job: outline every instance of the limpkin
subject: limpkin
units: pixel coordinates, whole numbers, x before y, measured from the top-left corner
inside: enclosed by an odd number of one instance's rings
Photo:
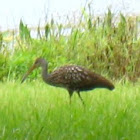
[[[81,91],[86,91],[91,90],[97,88],[105,88],[111,90],[112,90],[115,88],[113,84],[110,81],[96,73],[92,72],[89,70],[80,66],[72,65],[66,65],[59,68],[54,71],[50,74],[48,72],[48,63],[45,59],[41,58],[37,58],[33,65],[32,66],[23,77],[22,81],[20,82],[23,82],[27,77],[35,68],[42,67],[42,77],[44,81],[45,82],[50,85],[58,87],[62,87],[66,89],[67,89],[68,92],[70,97],[70,104],[71,102],[71,98],[73,94],[74,91],[76,91],[83,104],[84,104],[84,102],[80,94]]]

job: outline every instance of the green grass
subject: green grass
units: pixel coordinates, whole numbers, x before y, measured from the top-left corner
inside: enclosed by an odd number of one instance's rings
[[[82,95],[86,105],[84,108],[76,93],[72,98],[72,105],[69,104],[69,98],[68,94],[66,90],[49,86],[42,82],[38,81],[33,81],[35,82],[21,84],[17,82],[10,82],[0,83],[0,139],[5,140],[46,140],[112,140],[139,140],[140,136],[140,90],[139,83],[134,84],[127,83],[123,85],[118,83],[115,90],[111,92],[107,90],[103,89],[99,89],[88,92],[83,92]]]
[[[88,10],[83,10],[81,14],[81,18],[77,24],[70,22],[74,20],[68,16],[65,24],[58,24],[52,16],[52,22],[46,22],[44,30],[45,34],[39,34],[43,31],[39,25],[37,29],[38,38],[32,38],[30,29],[21,19],[19,26],[19,31],[5,32],[0,32],[0,81],[4,81],[0,85],[0,140],[51,140],[139,140],[140,136],[140,81],[134,84],[129,83],[121,84],[125,81],[135,82],[139,80],[140,70],[139,68],[140,64],[139,58],[140,54],[140,40],[138,32],[138,24],[140,17],[126,16],[122,14],[115,16],[109,8],[108,11],[103,17],[98,17],[92,13],[89,4],[89,13],[85,12]],[[67,64],[73,64],[80,65],[105,76],[122,82],[116,84],[116,89],[110,92],[110,91],[103,89],[87,92],[83,92],[82,95],[86,105],[84,108],[76,93],[73,97],[71,106],[69,103],[69,96],[66,90],[49,86],[39,80],[30,83],[27,81],[23,85],[18,81],[32,64],[36,58],[41,56],[49,61],[49,72],[60,66]],[[30,81],[37,77],[39,71],[34,71],[30,77]],[[64,34],[69,28],[72,31],[67,35]],[[12,50],[10,49],[12,44]]]

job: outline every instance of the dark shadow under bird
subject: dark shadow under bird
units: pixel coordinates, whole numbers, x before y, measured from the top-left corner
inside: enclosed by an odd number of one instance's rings
[[[102,76],[93,72],[92,72],[89,70],[80,66],[72,65],[66,65],[59,68],[49,74],[48,71],[48,64],[46,60],[42,58],[37,58],[34,64],[33,65],[27,72],[23,77],[22,81],[20,82],[24,82],[24,81],[31,72],[36,68],[41,67],[42,69],[42,77],[44,81],[45,82],[50,85],[67,89],[68,92],[70,97],[70,101],[71,103],[71,98],[74,92],[75,90],[84,105],[84,102],[80,94],[81,91],[86,91],[91,90],[97,88],[105,88],[111,90],[112,90],[115,88],[113,84],[108,80]]]

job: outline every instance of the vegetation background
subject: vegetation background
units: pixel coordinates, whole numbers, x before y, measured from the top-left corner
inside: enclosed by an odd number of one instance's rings
[[[121,13],[118,15],[114,15],[109,8],[108,11],[103,17],[94,17],[89,4],[88,11],[89,9],[88,15],[84,8],[81,14],[81,18],[75,24],[69,16],[64,24],[59,24],[52,18],[51,22],[47,22],[44,28],[38,26],[33,33],[37,35],[36,39],[32,37],[32,29],[27,26],[21,19],[18,31],[14,30],[10,31],[0,32],[0,88],[0,139],[7,140],[23,139],[28,140],[56,140],[68,140],[72,139],[77,140],[88,140],[92,139],[97,140],[139,140],[140,136],[140,108],[140,88],[139,84],[140,68],[140,63],[139,59],[140,53],[139,22],[139,17],[135,16],[126,16]],[[86,104],[85,108],[84,108],[76,95],[73,96],[71,105],[69,105],[69,100],[68,95],[65,90],[48,86],[42,82],[40,82],[40,70],[34,71],[29,77],[25,84],[21,84],[20,82],[23,75],[32,64],[37,57],[44,57],[49,63],[49,72],[60,66],[67,64],[74,64],[81,65],[106,77],[115,83],[115,90],[111,92],[104,90],[97,90],[81,94]]]
[[[89,5],[89,14],[86,13],[84,9],[83,10],[81,16],[78,23],[71,23],[72,19],[67,18],[66,24],[59,24],[52,18],[50,23],[47,22],[43,30],[39,25],[36,29],[36,32],[33,34],[37,34],[37,38],[32,38],[31,31],[25,23],[21,19],[19,26],[19,32],[14,31],[6,31],[0,33],[0,80],[9,79],[16,79],[20,78],[27,69],[34,61],[38,57],[44,57],[49,63],[49,71],[51,71],[55,68],[64,64],[72,63],[86,67],[96,72],[117,80],[126,80],[135,81],[139,78],[140,74],[140,63],[139,59],[140,53],[139,44],[140,46],[139,31],[139,17],[129,16],[124,16],[121,12],[120,15],[114,15],[109,8],[108,11],[103,17],[94,17],[91,10]],[[35,78],[37,75],[35,71],[31,76],[31,78]]]

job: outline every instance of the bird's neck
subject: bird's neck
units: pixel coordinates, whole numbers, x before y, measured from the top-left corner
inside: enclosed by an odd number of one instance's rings
[[[49,78],[48,69],[48,65],[46,64],[42,66],[42,77],[45,82],[47,82],[48,76]]]

